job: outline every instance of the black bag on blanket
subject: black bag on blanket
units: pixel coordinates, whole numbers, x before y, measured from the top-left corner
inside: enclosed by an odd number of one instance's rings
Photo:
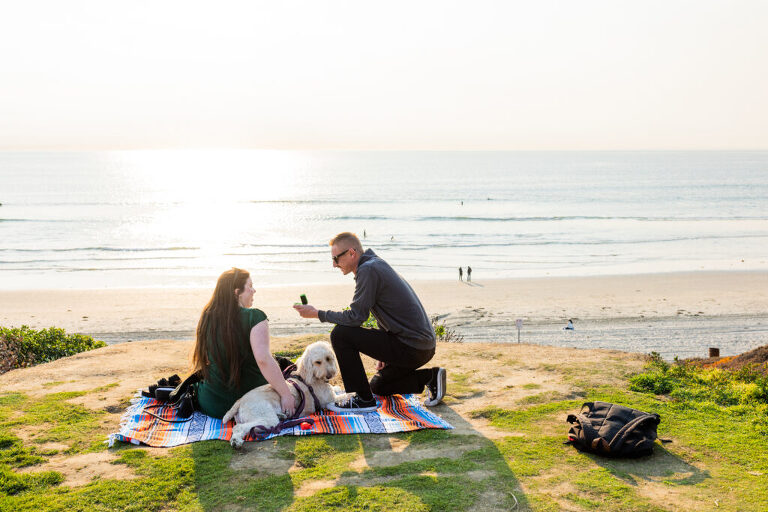
[[[566,421],[571,423],[566,444],[573,444],[578,450],[610,457],[638,457],[651,455],[657,438],[657,427],[660,421],[660,416],[615,404],[597,401],[584,403],[578,415],[569,414]]]
[[[189,419],[192,415],[195,409],[195,386],[193,385],[201,380],[201,376],[200,372],[193,373],[183,381],[176,375],[172,376],[167,379],[160,379],[157,385],[153,385],[149,386],[149,392],[142,391],[142,395],[159,400],[160,404],[145,406],[145,412],[162,420],[167,421],[151,412],[146,410],[158,407],[173,407],[176,411],[176,415],[184,420]],[[175,388],[161,385],[164,383],[175,383]]]
[[[157,383],[149,385],[147,390],[142,390],[141,394],[146,397],[155,399],[161,401],[167,401],[170,394],[176,387],[180,385],[181,381],[180,377],[176,374],[175,374],[167,378],[162,378],[157,381]]]

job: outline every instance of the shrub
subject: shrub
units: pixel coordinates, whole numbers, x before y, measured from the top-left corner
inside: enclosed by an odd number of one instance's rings
[[[368,319],[361,324],[361,327],[371,329],[378,329],[378,324],[376,319],[373,315],[373,314],[369,312],[369,316]],[[342,309],[345,311],[350,310],[349,306]]]
[[[435,316],[430,319],[434,330],[437,340],[447,342],[460,343],[464,341],[464,336],[458,333],[453,329],[446,326],[445,323],[439,323],[439,316]]]
[[[35,330],[24,325],[19,328],[8,328],[0,327],[0,345],[2,345],[2,371],[6,371],[10,369],[26,367],[51,361],[85,351],[106,346],[105,342],[95,340],[89,336],[78,334],[67,335],[63,329],[52,327],[40,330]]]
[[[731,370],[715,367],[703,367],[699,365],[677,361],[673,364],[664,361],[656,354],[651,354],[644,372],[630,378],[630,389],[639,392],[665,394],[676,400],[685,401],[709,402],[724,406],[768,404],[768,376],[762,374],[756,367],[749,366],[736,370]]]
[[[430,320],[438,341],[459,343],[464,341],[464,336],[459,334],[453,329],[448,327],[443,323],[439,323],[439,317],[434,315]],[[371,329],[378,329],[378,324],[376,318],[369,312],[369,317],[360,327]],[[348,307],[343,309],[346,310],[351,309]]]
[[[374,329],[378,329],[378,324],[376,318],[371,314],[373,313],[369,313],[369,317],[368,318],[361,326],[364,328]]]
[[[630,389],[634,391],[641,392],[651,393],[659,395],[664,394],[668,394],[673,391],[674,387],[673,381],[667,374],[659,372],[648,372],[634,376],[630,380]]]

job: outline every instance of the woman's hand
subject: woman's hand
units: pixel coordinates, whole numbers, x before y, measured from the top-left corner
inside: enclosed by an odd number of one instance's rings
[[[280,395],[281,405],[281,409],[284,414],[288,417],[293,416],[296,408],[296,404],[293,396],[290,392],[286,395]]]
[[[290,417],[294,414],[296,407],[295,400],[290,390],[289,385],[285,380],[278,364],[270,352],[268,321],[264,320],[252,328],[250,335],[251,346],[255,360],[262,374],[275,391],[279,394],[280,398],[281,410]]]

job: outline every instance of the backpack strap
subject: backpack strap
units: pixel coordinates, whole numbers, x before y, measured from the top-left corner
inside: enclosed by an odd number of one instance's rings
[[[658,425],[660,418],[658,414],[645,414],[634,419],[623,426],[616,434],[609,444],[610,451],[613,452],[621,448],[630,432],[642,423],[652,420]]]
[[[584,443],[588,446],[592,446],[595,441],[600,437],[597,430],[595,429],[591,420],[591,419],[581,412],[576,418],[582,427],[582,431],[584,434]]]
[[[590,411],[594,402],[587,402],[582,405],[578,415],[569,414],[566,421],[570,423],[578,423],[582,428],[582,432],[585,439],[585,444],[591,445],[594,439],[600,436],[599,435],[592,422],[583,412],[586,406]]]
[[[580,444],[598,453],[602,451],[607,452],[610,450],[607,441],[600,436],[591,419],[583,412],[586,407],[590,412],[593,408],[594,402],[585,402],[582,406],[578,415],[568,415],[567,421],[571,423],[579,423],[581,427],[581,437]]]

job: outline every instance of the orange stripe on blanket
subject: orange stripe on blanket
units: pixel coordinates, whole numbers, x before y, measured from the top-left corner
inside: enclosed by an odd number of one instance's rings
[[[262,440],[285,435],[344,434],[395,433],[429,428],[436,429],[452,429],[453,427],[441,418],[422,406],[415,395],[394,395],[390,397],[376,397],[379,407],[375,412],[360,414],[323,411],[309,416],[315,422],[309,429],[303,430],[298,426],[287,428],[276,434],[245,438],[251,440]],[[168,422],[181,419],[176,417],[174,408],[168,407],[159,407],[149,410],[168,421],[163,421],[152,416],[145,411],[145,407],[159,404],[155,400],[144,397],[136,397],[122,419],[120,430],[109,437],[110,447],[116,441],[138,443],[156,447],[169,447],[209,439],[230,440],[233,422],[222,424],[221,420],[209,417],[196,411],[188,421],[178,422]]]

